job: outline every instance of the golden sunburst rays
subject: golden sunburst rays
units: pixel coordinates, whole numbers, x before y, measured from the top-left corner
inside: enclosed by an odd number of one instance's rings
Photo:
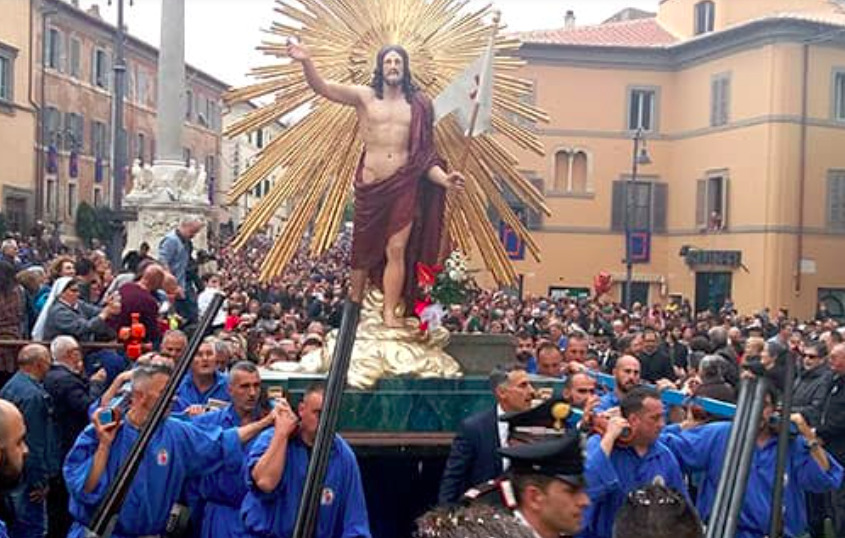
[[[489,23],[491,6],[470,10],[469,0],[276,0],[275,10],[284,20],[273,23],[268,32],[273,37],[258,48],[279,62],[251,70],[256,83],[230,92],[224,97],[228,105],[269,96],[273,101],[254,110],[226,129],[225,136],[236,136],[267,126],[296,111],[308,110],[304,117],[277,136],[261,151],[256,162],[236,181],[229,195],[230,204],[277,170],[277,182],[246,217],[234,245],[240,247],[267,224],[282,205],[291,201],[293,209],[260,270],[264,282],[282,273],[307,236],[310,255],[318,256],[329,250],[340,228],[345,206],[351,199],[353,176],[364,145],[356,134],[357,120],[354,110],[315,96],[306,83],[300,66],[286,58],[286,40],[293,36],[305,42],[323,78],[345,84],[370,84],[376,52],[386,44],[398,43],[408,50],[415,81],[432,100],[484,51],[494,30]],[[460,167],[467,179],[465,195],[449,200],[447,230],[454,245],[468,253],[477,253],[498,284],[511,284],[517,275],[488,212],[496,212],[522,241],[533,258],[539,260],[539,248],[509,204],[511,195],[532,210],[550,214],[541,193],[517,171],[518,161],[505,147],[503,140],[542,156],[543,144],[529,126],[550,120],[545,112],[527,102],[534,85],[512,73],[524,64],[514,54],[521,44],[516,39],[500,36],[495,40],[493,122],[496,137],[485,135],[466,140],[456,120],[449,116],[437,124],[435,136],[438,151],[452,168]]]

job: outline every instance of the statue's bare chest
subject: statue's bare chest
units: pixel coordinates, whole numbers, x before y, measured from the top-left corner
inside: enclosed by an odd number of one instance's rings
[[[411,118],[411,105],[404,101],[392,101],[376,100],[367,107],[367,122],[371,128],[406,129],[410,128]]]

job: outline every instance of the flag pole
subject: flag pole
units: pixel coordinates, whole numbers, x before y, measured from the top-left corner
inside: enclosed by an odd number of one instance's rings
[[[460,170],[463,170],[466,166],[468,159],[475,128],[480,110],[481,102],[480,104],[481,89],[484,88],[488,81],[486,80],[487,70],[482,70],[479,80],[478,89],[474,98],[473,106],[468,129],[464,136],[464,146],[460,162]],[[494,62],[495,54],[494,48],[496,36],[498,31],[501,18],[501,12],[496,9],[493,13],[493,22],[488,44],[488,50],[490,54],[490,63]]]
[[[487,82],[485,77],[488,70],[484,69],[480,75],[478,87],[474,100],[468,130],[464,134],[464,142],[457,170],[463,172],[466,167],[470,152],[473,135],[480,111],[480,100],[481,90]],[[446,205],[443,218],[444,228],[441,239],[441,246],[440,251],[441,257],[447,256],[451,247],[449,230],[452,217],[452,207],[456,202],[452,193],[448,191]],[[495,40],[501,19],[501,14],[500,10],[494,10],[487,50],[489,52],[491,65],[495,58]],[[457,203],[460,204],[460,198]]]

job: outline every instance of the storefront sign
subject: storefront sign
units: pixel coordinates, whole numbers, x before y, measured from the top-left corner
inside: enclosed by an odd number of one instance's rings
[[[742,255],[741,251],[698,250],[690,250],[686,255],[685,259],[687,264],[692,267],[699,266],[719,266],[724,267],[737,268],[742,266]]]

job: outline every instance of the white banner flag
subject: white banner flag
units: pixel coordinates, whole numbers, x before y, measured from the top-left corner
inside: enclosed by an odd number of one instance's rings
[[[457,118],[465,134],[475,136],[486,133],[492,132],[493,63],[493,45],[492,40],[484,54],[469,65],[434,101],[435,123],[455,111]],[[477,102],[478,110],[475,124],[470,134],[473,110]]]

